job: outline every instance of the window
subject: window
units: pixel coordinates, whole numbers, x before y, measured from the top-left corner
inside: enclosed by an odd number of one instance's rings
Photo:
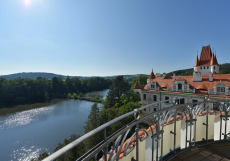
[[[155,88],[155,85],[151,85],[151,88]]]
[[[214,69],[215,71],[215,67],[214,65]]]
[[[221,92],[225,92],[225,87],[221,87]]]
[[[217,87],[217,92],[220,92],[220,87]]]
[[[165,96],[165,100],[169,100],[169,97],[167,96]],[[164,102],[167,103],[169,103],[169,101]]]
[[[205,65],[204,68],[205,70]]]
[[[157,96],[155,95],[153,95],[153,101],[157,101]]]
[[[178,85],[178,90],[182,90],[182,84],[180,82]]]
[[[202,67],[199,68],[202,69]]]
[[[156,108],[154,108],[154,111],[156,111]]]
[[[209,66],[207,66],[207,69],[209,69]]]
[[[198,100],[192,100],[193,103],[198,102]],[[193,108],[194,107],[198,104],[193,104]]]
[[[146,100],[146,94],[143,94],[143,99]]]
[[[180,99],[180,104],[184,104],[185,102],[184,98]]]
[[[146,111],[146,108],[143,110]]]

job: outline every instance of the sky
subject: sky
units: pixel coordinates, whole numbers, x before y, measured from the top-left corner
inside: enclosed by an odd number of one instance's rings
[[[211,0],[121,0],[0,0],[0,75],[4,75],[23,72],[46,72],[65,75],[76,76],[106,76],[132,74],[150,74],[153,68],[154,73],[160,73],[183,69],[192,68],[195,63],[197,52],[200,54],[202,46],[211,45],[211,47],[216,53],[219,64],[230,63],[230,0],[224,0],[221,1]]]

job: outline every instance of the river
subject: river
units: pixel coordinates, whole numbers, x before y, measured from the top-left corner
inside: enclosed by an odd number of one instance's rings
[[[70,138],[70,135],[74,134],[83,135],[84,131],[85,121],[86,123],[93,102],[83,101],[85,100],[61,99],[54,99],[45,103],[39,103],[27,105],[20,105],[7,108],[0,109],[0,161],[30,161],[31,158],[35,158],[41,153],[45,152],[52,153],[58,144],[63,142],[65,138]],[[110,89],[105,90],[101,91],[90,92],[85,95],[87,97],[93,97],[96,95],[98,95],[104,99]]]

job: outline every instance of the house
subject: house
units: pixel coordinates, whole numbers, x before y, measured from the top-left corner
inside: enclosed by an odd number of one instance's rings
[[[134,87],[134,91],[139,93],[141,96],[141,103],[144,105],[160,101],[166,100],[166,102],[159,105],[155,107],[151,107],[145,112],[150,112],[155,111],[158,109],[169,107],[173,102],[168,100],[175,98],[177,98],[179,104],[191,103],[192,102],[204,101],[205,96],[208,94],[211,100],[217,100],[221,99],[223,100],[227,99],[230,94],[230,88],[229,90],[230,80],[230,74],[219,74],[219,65],[216,56],[212,51],[210,45],[206,46],[203,46],[200,55],[199,59],[196,57],[194,68],[193,75],[183,76],[176,76],[175,73],[171,76],[166,76],[166,73],[163,73],[163,77],[158,74],[157,78],[152,70],[145,86],[141,86],[137,81]]]

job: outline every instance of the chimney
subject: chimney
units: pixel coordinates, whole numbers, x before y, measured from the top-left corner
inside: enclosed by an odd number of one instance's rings
[[[209,73],[209,82],[213,82],[213,78],[211,70]]]
[[[173,81],[175,81],[175,72],[173,75]]]
[[[163,79],[165,79],[166,75],[166,73],[163,73]]]

